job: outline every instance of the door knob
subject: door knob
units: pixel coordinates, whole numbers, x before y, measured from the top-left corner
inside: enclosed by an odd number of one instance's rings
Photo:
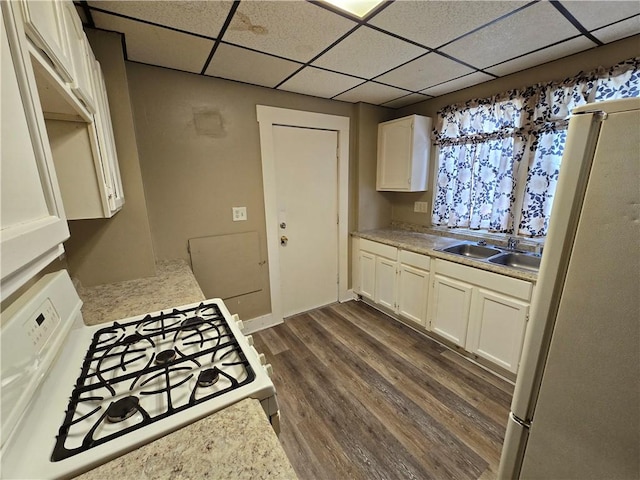
[[[286,229],[286,224],[285,222],[281,222],[279,226],[280,226],[281,229]]]
[[[286,246],[288,241],[288,238],[285,236],[281,236],[280,240],[281,246]]]

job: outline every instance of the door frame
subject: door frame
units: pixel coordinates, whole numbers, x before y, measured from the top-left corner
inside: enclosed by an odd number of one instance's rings
[[[277,222],[278,222],[276,189],[276,175],[273,130],[273,126],[283,126],[329,130],[337,132],[338,182],[338,298],[340,302],[350,299],[347,292],[348,273],[348,195],[349,151],[350,119],[347,117],[258,105],[256,105],[257,118],[259,125],[266,227],[272,319],[269,323],[274,325],[283,322],[281,282],[280,275],[280,261]]]

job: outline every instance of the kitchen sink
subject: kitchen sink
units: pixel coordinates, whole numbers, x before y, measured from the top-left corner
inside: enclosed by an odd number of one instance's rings
[[[539,270],[541,258],[542,257],[524,253],[511,252],[498,255],[488,259],[489,262],[506,266],[523,269],[536,272]]]
[[[442,249],[441,251],[471,258],[482,259],[488,258],[501,253],[500,250],[489,247],[466,243],[463,243]]]

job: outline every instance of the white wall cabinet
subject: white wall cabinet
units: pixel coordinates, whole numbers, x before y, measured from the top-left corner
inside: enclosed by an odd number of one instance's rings
[[[96,107],[92,82],[92,66],[89,60],[88,52],[90,48],[79,17],[72,2],[67,0],[60,0],[62,4],[70,54],[73,66],[73,78],[70,88],[84,104],[91,113],[96,113]]]
[[[58,73],[65,82],[73,82],[73,64],[69,47],[65,22],[65,14],[63,10],[63,3],[59,1],[36,1],[20,0],[20,6],[24,21],[24,28],[27,35],[37,47],[41,49],[50,60]]]
[[[428,169],[431,143],[430,134],[432,123],[431,118],[417,115],[402,118],[378,124],[377,180],[376,187],[377,191],[427,191]]]
[[[34,78],[25,43],[20,40],[25,36],[21,20],[17,18],[9,2],[2,2],[0,23],[1,33],[1,120],[3,127],[1,131],[0,184],[0,247],[1,297],[3,301],[64,251],[61,243],[68,238],[69,234],[43,120]]]

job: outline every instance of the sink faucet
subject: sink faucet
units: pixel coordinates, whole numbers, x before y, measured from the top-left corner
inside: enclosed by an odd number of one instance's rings
[[[515,250],[517,247],[518,243],[518,239],[515,237],[509,237],[508,240],[507,245],[507,249],[510,250]]]

